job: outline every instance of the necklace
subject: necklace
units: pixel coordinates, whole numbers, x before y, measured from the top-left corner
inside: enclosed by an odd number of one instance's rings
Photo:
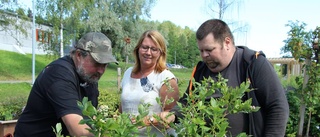
[[[144,73],[143,75],[142,70],[140,70],[141,78],[144,78]]]

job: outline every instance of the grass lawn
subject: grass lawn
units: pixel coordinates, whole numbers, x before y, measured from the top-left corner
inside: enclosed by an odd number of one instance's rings
[[[21,98],[25,98],[26,99],[28,97],[31,87],[30,83],[28,83],[24,82],[26,83],[10,84],[0,84],[0,94],[1,98],[0,99],[0,103],[2,102],[6,102],[12,99],[13,98],[17,98],[17,97]]]
[[[3,58],[0,61],[1,65],[0,70],[0,81],[21,80],[32,80],[32,55],[30,54],[25,55],[17,53],[0,50],[0,58]],[[100,91],[105,92],[118,92],[118,79],[121,79],[121,76],[126,68],[133,65],[127,65],[121,61],[119,65],[111,64],[108,66],[104,74],[101,78],[99,82],[99,87]],[[0,96],[3,98],[0,98],[0,103],[8,100],[13,97],[27,97],[31,89],[31,84],[26,82],[25,83],[3,84],[0,83]],[[191,73],[192,69],[170,69],[175,75],[179,80],[179,86],[180,92],[184,92],[187,86]],[[57,57],[42,55],[36,55],[35,61],[36,63],[35,67],[35,71],[36,75],[48,64],[53,60],[57,58]],[[121,73],[118,78],[118,71],[117,73],[118,68],[121,68]]]
[[[0,83],[0,120],[8,120],[15,119],[21,114],[21,110],[25,105],[32,86],[31,82],[24,82],[20,83]],[[0,58],[3,58],[0,61],[1,66],[0,69],[0,81],[32,81],[32,55],[30,54],[25,55],[17,53],[0,50]],[[133,64],[126,64],[121,61],[119,65],[114,64],[110,64],[106,69],[104,74],[99,81],[99,88],[100,92],[99,103],[101,105],[105,105],[109,106],[115,112],[118,108],[120,96],[119,95],[118,84],[124,71]],[[171,70],[179,80],[180,96],[184,92],[187,86],[188,82],[192,69],[171,69]],[[58,57],[43,55],[36,55],[35,60],[35,78],[40,73],[45,66],[54,60],[58,58]],[[119,69],[122,71],[118,74],[117,69]]]

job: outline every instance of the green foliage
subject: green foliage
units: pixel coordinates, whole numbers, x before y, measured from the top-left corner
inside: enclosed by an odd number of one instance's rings
[[[125,113],[119,113],[117,109],[118,109],[119,99],[118,92],[104,92],[102,99],[100,95],[99,101],[100,101],[99,109],[97,110],[93,107],[90,101],[86,98],[83,99],[82,102],[78,102],[78,105],[82,111],[84,116],[85,114],[89,119],[82,120],[80,123],[90,125],[91,129],[88,130],[96,136],[113,136],[117,137],[128,136],[136,136],[139,134],[138,129],[144,126],[146,117],[149,113],[150,104],[139,104],[138,109],[139,115],[133,115]],[[173,102],[173,99],[165,99],[162,103],[158,97],[157,101],[163,108],[165,104],[169,104]],[[156,113],[153,117],[162,124],[166,125]],[[167,79],[165,83],[169,87],[170,87]],[[147,127],[147,132],[150,132],[150,127]],[[169,92],[173,92],[173,89],[169,88]],[[163,131],[163,134],[166,134],[166,131]],[[154,135],[149,134],[150,137]],[[162,129],[157,129],[160,130]]]
[[[289,118],[287,124],[286,131],[286,135],[289,136],[290,134],[295,136],[297,132],[299,119],[299,109],[301,100],[299,99],[300,95],[298,91],[298,90],[302,90],[302,89],[297,83],[301,84],[302,77],[292,77],[289,79],[284,81],[284,87],[289,87],[293,88],[289,90],[287,88],[287,95],[288,103],[290,107],[289,108],[290,113]]]
[[[201,83],[194,82],[195,89],[187,98],[187,105],[185,106],[179,103],[178,105],[184,118],[180,119],[180,124],[176,125],[176,130],[179,135],[184,136],[204,136],[213,135],[219,137],[223,136],[228,135],[227,130],[229,124],[227,120],[226,116],[230,114],[243,113],[249,113],[258,111],[260,107],[251,106],[251,99],[245,100],[247,101],[242,101],[242,98],[246,92],[250,92],[249,87],[249,83],[242,83],[238,88],[232,88],[227,86],[227,80],[219,76],[219,80],[216,82],[210,78],[205,80]],[[208,102],[207,97],[217,92],[217,91],[221,93],[223,97],[217,98],[211,97]],[[210,125],[206,123],[205,119],[209,119],[212,123]],[[244,133],[237,136],[246,136]]]
[[[22,34],[22,36],[26,37],[28,36],[27,29],[31,27],[30,24],[26,23],[29,19],[27,15],[25,10],[23,9],[21,5],[17,5],[16,1],[14,0],[2,0],[0,4],[0,31],[4,31],[7,35],[9,35],[13,38],[14,38],[18,45],[21,45],[21,43],[19,40],[19,39],[16,34],[18,33]]]
[[[150,17],[149,12],[154,5],[155,1],[153,0],[137,0],[133,1],[127,0],[120,1],[116,0],[102,1],[98,1],[76,0],[78,1],[67,0],[63,1],[59,0],[37,0],[37,22],[43,24],[50,24],[52,27],[52,40],[50,44],[43,44],[42,47],[48,51],[54,51],[55,54],[59,53],[59,46],[61,41],[60,36],[60,29],[63,29],[64,36],[63,43],[65,46],[70,44],[70,40],[75,40],[81,37],[85,33],[91,31],[100,31],[107,35],[113,43],[114,53],[121,53],[124,58],[123,52],[125,45],[123,39],[127,37],[131,38],[135,43],[146,27],[140,23],[142,16]],[[124,60],[121,57],[117,60]],[[131,48],[127,51],[132,51]]]
[[[124,113],[116,115],[111,116],[109,115],[110,111],[107,107],[102,107],[102,106],[97,110],[93,107],[90,101],[85,97],[82,101],[83,102],[78,102],[78,105],[81,109],[84,115],[88,117],[89,119],[82,120],[79,124],[85,124],[89,125],[92,129],[87,129],[97,137],[107,136],[120,137],[126,136],[127,137],[135,136],[138,132],[138,127],[144,126],[143,119],[148,113],[147,109],[147,105],[140,105],[138,110],[139,110],[140,115],[136,116],[132,116],[128,114]],[[135,123],[132,122],[131,119],[136,119]]]
[[[0,102],[0,120],[10,120],[17,119],[20,115],[26,103],[26,98],[24,97],[11,97],[5,102]]]
[[[301,23],[299,21],[295,22],[290,21],[286,26],[291,27],[291,29],[288,33],[288,39],[283,41],[286,43],[282,50],[284,53],[289,52],[291,52],[293,57],[296,59],[302,59],[300,60],[309,59],[312,57],[312,47],[311,47],[315,37],[317,36],[311,31],[305,31],[306,24],[304,23],[299,24]]]
[[[288,90],[287,93],[287,97],[290,108],[290,113],[287,125],[286,134],[286,136],[296,136],[298,127],[299,119],[299,110],[301,103],[301,94],[303,90],[302,89],[303,77],[299,76],[295,77],[292,77],[284,82],[289,83],[284,87],[291,87],[291,90]],[[320,135],[319,128],[318,130],[317,125],[319,125],[320,121],[320,117],[317,113],[312,117],[311,121],[311,125],[314,125],[310,127],[310,133],[312,133],[308,135],[318,136]],[[316,106],[312,106],[317,110],[319,110],[320,108],[320,106],[318,105],[314,105]],[[305,122],[304,131],[308,130],[307,129],[307,125]],[[308,121],[308,117],[305,117],[304,121]]]
[[[36,23],[43,24],[51,27],[50,30],[50,43],[40,43],[38,46],[50,54],[59,55],[61,42],[64,45],[63,49],[66,50],[70,48],[69,46],[75,42],[85,33],[91,31],[99,31],[105,34],[111,39],[114,53],[119,61],[125,61],[127,56],[129,57],[129,62],[133,62],[134,58],[130,56],[141,34],[147,30],[159,30],[163,35],[167,41],[168,51],[168,62],[171,63],[181,64],[187,67],[193,67],[196,62],[200,60],[198,51],[196,45],[195,32],[188,27],[182,28],[169,21],[166,21],[161,23],[157,21],[149,21],[151,8],[155,5],[156,0],[138,0],[132,1],[128,0],[118,1],[120,0],[99,1],[77,0],[78,1],[66,0],[37,0],[36,5]],[[4,22],[0,22],[0,24],[4,24],[6,31],[10,26],[10,24],[14,24],[14,30],[13,28],[10,34],[14,37],[17,30],[26,34],[27,34],[26,29],[22,28],[32,28],[26,22],[31,20],[31,18],[27,17],[23,8],[23,6],[16,6],[11,1],[3,4],[17,7],[9,9],[13,12],[13,19],[2,15]],[[16,22],[15,13],[21,18],[21,23]],[[126,38],[130,38],[131,42],[127,43],[123,40]],[[28,9],[28,16],[32,16],[31,11]],[[61,39],[61,30],[62,32],[63,39]]]
[[[57,123],[55,128],[53,128],[53,131],[56,135],[56,137],[63,137],[62,132],[62,128],[61,123]]]
[[[99,101],[99,106],[104,107],[109,110],[108,116],[110,116],[117,115],[120,101],[120,97],[119,93],[121,92],[113,91],[107,91],[103,90],[99,92],[101,93],[100,94],[98,99]]]
[[[238,88],[232,88],[227,86],[227,81],[220,76],[219,77],[219,81],[215,82],[211,79],[207,79],[200,83],[195,83],[196,88],[193,92],[192,96],[188,96],[186,106],[178,105],[185,118],[181,119],[179,124],[175,124],[171,123],[170,126],[176,130],[179,136],[205,136],[212,135],[220,137],[228,135],[227,130],[229,124],[227,120],[226,116],[230,114],[243,113],[249,113],[258,111],[260,107],[251,106],[251,99],[242,102],[242,98],[246,92],[250,92],[249,87],[249,83],[242,83]],[[85,116],[89,117],[89,119],[80,121],[81,124],[87,124],[91,126],[90,132],[97,136],[136,136],[138,132],[138,128],[144,125],[143,121],[144,117],[148,115],[148,110],[149,104],[141,104],[138,109],[140,115],[134,116],[123,113],[115,113],[107,106],[103,105],[97,110],[92,106],[91,102],[85,98],[80,102],[78,104]],[[207,97],[216,92],[218,90],[224,95],[220,98],[211,98],[209,102],[206,101]],[[160,103],[160,99],[156,99],[161,106],[173,102],[169,99]],[[207,125],[204,119],[208,118],[212,121],[212,125]],[[160,116],[154,115],[157,120],[161,122]],[[244,133],[237,135],[240,137],[248,136]],[[165,131],[161,131],[165,136],[169,136]],[[135,119],[136,122],[132,122],[131,119]]]
[[[165,21],[159,25],[158,29],[164,36],[167,41],[168,41],[167,46],[168,47],[167,62],[171,64],[178,64],[191,68],[195,66],[197,62],[201,60],[199,54],[200,56],[200,53],[198,49],[197,50],[195,32],[187,27],[183,29],[180,27],[175,25],[169,21]]]
[[[303,114],[303,110],[298,111],[301,115],[300,114],[300,118],[304,117],[308,117],[308,122],[306,127],[298,127],[299,132],[297,133],[300,134],[302,129],[307,129],[308,134],[320,134],[316,132],[311,132],[313,127],[316,125],[310,125],[313,124],[318,123],[319,120],[310,120],[315,118],[314,117],[318,118],[319,114],[318,110],[320,102],[319,100],[320,94],[320,83],[319,85],[320,80],[319,75],[320,77],[319,60],[319,44],[318,40],[320,39],[320,27],[316,27],[316,29],[309,31],[305,31],[306,24],[298,21],[294,22],[291,21],[286,25],[292,28],[288,33],[288,38],[284,41],[286,44],[281,50],[285,52],[290,52],[294,58],[304,62],[304,78],[296,81],[299,86],[296,91],[298,93],[294,93],[288,97],[294,98],[293,100],[299,99],[300,106],[306,105],[307,110],[305,114]],[[294,121],[289,121],[291,125],[295,124]],[[290,116],[291,119],[294,120],[298,118],[296,117],[294,118]],[[301,122],[300,120],[299,123],[304,123],[304,118]],[[291,102],[294,107],[295,103]]]

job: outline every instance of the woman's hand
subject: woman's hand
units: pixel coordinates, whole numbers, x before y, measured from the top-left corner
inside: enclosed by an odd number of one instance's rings
[[[175,115],[169,112],[160,112],[158,115],[158,116],[160,119],[160,121],[159,121],[155,118],[152,116],[148,116],[144,118],[144,121],[145,125],[149,126],[150,125],[155,125],[153,126],[161,125],[167,127],[165,128],[169,128],[169,123],[174,122],[175,118]]]
[[[164,111],[166,112],[161,112],[159,115],[159,116],[161,119],[162,120],[167,124],[168,124],[175,121],[175,115],[169,112],[168,112]]]
[[[161,112],[158,114],[157,114],[160,119],[160,121],[159,121],[155,118],[152,116],[148,116],[144,117],[143,121],[146,126],[156,126],[161,125],[167,128],[169,128],[169,123],[174,122],[175,118],[175,115],[169,112],[164,111],[166,112]]]

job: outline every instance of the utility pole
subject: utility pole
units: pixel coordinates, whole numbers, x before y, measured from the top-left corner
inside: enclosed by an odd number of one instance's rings
[[[176,49],[175,52],[175,59],[174,63],[176,66]]]
[[[64,52],[63,37],[63,26],[64,28],[63,24],[63,20],[62,22],[63,18],[63,14],[62,16],[63,12],[62,14],[63,6],[64,6],[61,0],[60,3],[61,4],[59,4],[61,8],[60,15],[60,57],[63,57],[64,56]]]
[[[60,41],[61,39],[60,44],[60,57],[63,57],[64,56],[64,52],[63,39],[63,25],[64,24],[60,23],[60,28],[61,26],[60,31]]]
[[[34,84],[35,78],[35,50],[36,40],[36,36],[34,35],[36,35],[35,20],[35,14],[36,16],[35,12],[36,12],[35,10],[36,0],[32,0],[33,4],[32,5],[33,21],[33,25],[32,38],[32,85]]]

